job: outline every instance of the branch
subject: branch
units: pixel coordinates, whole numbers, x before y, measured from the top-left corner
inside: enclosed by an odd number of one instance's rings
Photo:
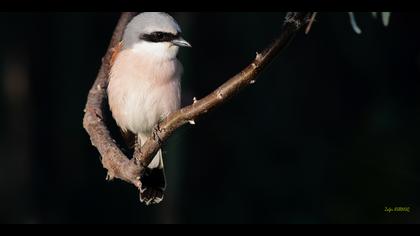
[[[143,166],[147,166],[152,160],[157,151],[160,149],[162,143],[177,129],[187,123],[195,124],[194,120],[225,102],[244,88],[254,83],[258,76],[275,57],[281,50],[285,48],[299,30],[306,22],[308,14],[306,13],[296,12],[298,13],[288,13],[280,36],[276,39],[272,45],[267,48],[261,53],[257,53],[253,62],[244,69],[201,100],[195,100],[193,104],[183,108],[171,114],[155,129],[154,134],[151,139],[147,140],[141,148],[141,152],[139,156],[135,156],[135,159],[139,160]]]
[[[286,17],[280,36],[268,47],[261,53],[257,53],[255,58],[252,63],[236,75],[231,78],[207,96],[199,100],[194,100],[193,104],[185,107],[171,114],[161,123],[156,127],[152,137],[141,147],[136,147],[141,152],[135,152],[134,157],[130,160],[119,150],[102,120],[102,109],[106,99],[106,87],[108,82],[109,62],[112,49],[121,38],[122,32],[125,26],[132,17],[133,13],[123,13],[116,28],[108,51],[103,60],[103,63],[96,80],[89,94],[85,112],[84,126],[91,138],[92,144],[97,147],[102,157],[102,164],[108,171],[108,175],[110,179],[116,177],[126,181],[132,183],[138,188],[142,185],[139,180],[144,168],[149,165],[156,153],[161,147],[162,143],[177,129],[187,123],[194,124],[194,120],[221,105],[244,88],[254,83],[258,76],[267,66],[289,43],[300,29],[307,24],[309,13],[304,12],[289,12]]]
[[[106,94],[106,90],[109,80],[110,62],[114,47],[120,42],[126,26],[129,22],[137,13],[127,12],[126,13],[122,13],[115,29],[107,51],[105,55],[102,59],[102,64],[95,81],[88,95],[83,124],[91,139],[92,145],[96,147],[102,156],[102,164],[108,171],[108,180],[116,177],[134,184],[139,187],[140,183],[137,177],[140,176],[134,171],[136,170],[131,171],[129,160],[122,152],[111,137],[109,132],[103,120],[103,108],[106,104],[107,99]]]

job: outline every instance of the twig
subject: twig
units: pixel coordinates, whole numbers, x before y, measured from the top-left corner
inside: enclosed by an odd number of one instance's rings
[[[312,25],[315,20],[315,18],[317,14],[317,12],[313,12],[311,18],[310,18],[307,26],[305,30],[305,34],[308,34],[310,32]]]
[[[138,188],[142,185],[139,180],[145,166],[149,165],[157,151],[161,148],[162,143],[178,128],[187,123],[195,123],[196,119],[222,104],[244,88],[254,83],[257,77],[275,57],[280,51],[286,47],[296,34],[307,23],[306,19],[310,14],[305,12],[295,12],[287,14],[280,36],[268,47],[261,53],[257,53],[255,59],[244,69],[211,93],[205,97],[199,100],[194,100],[193,104],[185,107],[171,114],[157,126],[152,136],[141,148],[141,152],[135,152],[134,157],[130,160],[122,153],[112,139],[106,126],[102,119],[102,109],[106,101],[106,87],[108,82],[109,62],[113,47],[120,41],[122,32],[126,25],[133,16],[133,13],[123,13],[117,26],[97,78],[89,94],[85,112],[84,122],[84,126],[91,138],[92,144],[97,147],[102,157],[102,164],[108,171],[108,175],[110,179],[115,177],[126,181],[132,183]]]

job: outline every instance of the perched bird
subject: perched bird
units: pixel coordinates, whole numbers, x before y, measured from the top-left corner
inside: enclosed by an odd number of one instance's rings
[[[114,119],[124,134],[134,134],[141,145],[151,136],[155,125],[172,112],[180,108],[180,95],[181,91],[180,80],[183,68],[177,57],[179,47],[192,47],[189,43],[181,37],[181,30],[178,24],[170,15],[160,12],[145,12],[134,17],[127,26],[124,32],[122,41],[116,49],[111,60],[110,80],[107,88],[109,105]],[[162,154],[160,149],[141,178],[140,200],[148,205],[158,203],[162,201],[166,184]]]

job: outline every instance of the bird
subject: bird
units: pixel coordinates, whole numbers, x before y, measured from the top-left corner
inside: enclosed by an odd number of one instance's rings
[[[151,137],[155,126],[171,113],[179,109],[181,101],[181,78],[183,71],[183,66],[177,58],[179,47],[192,47],[182,36],[180,27],[174,18],[165,12],[143,12],[134,17],[125,28],[121,42],[115,48],[112,56],[107,91],[109,107],[113,117],[121,131],[124,137],[133,137],[138,144],[143,145],[147,139]],[[141,185],[140,190],[140,201],[147,205],[160,203],[163,199],[166,182],[162,152],[161,148],[140,178]]]

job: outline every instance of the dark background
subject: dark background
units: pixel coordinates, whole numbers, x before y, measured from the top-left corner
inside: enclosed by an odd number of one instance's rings
[[[359,36],[352,30],[347,13],[320,13],[309,35],[299,34],[291,44],[260,77],[256,83],[210,114],[196,121],[197,125],[180,128],[164,147],[168,185],[165,199],[161,205],[146,207],[139,202],[137,189],[119,180],[105,182],[106,171],[102,168],[99,155],[81,125],[87,94],[95,78],[119,14],[115,13],[0,13],[0,137],[0,222],[5,223],[316,223],[420,223],[420,139],[420,31],[418,14],[394,12],[391,16],[390,24],[386,29],[368,13],[356,13],[357,19],[363,33]],[[185,68],[183,79],[183,105],[191,104],[193,97],[201,98],[243,68],[268,44],[279,34],[285,13],[171,13],[181,25],[186,39],[194,46],[190,49],[182,49],[179,57]],[[385,207],[410,207],[410,212],[384,212]]]

